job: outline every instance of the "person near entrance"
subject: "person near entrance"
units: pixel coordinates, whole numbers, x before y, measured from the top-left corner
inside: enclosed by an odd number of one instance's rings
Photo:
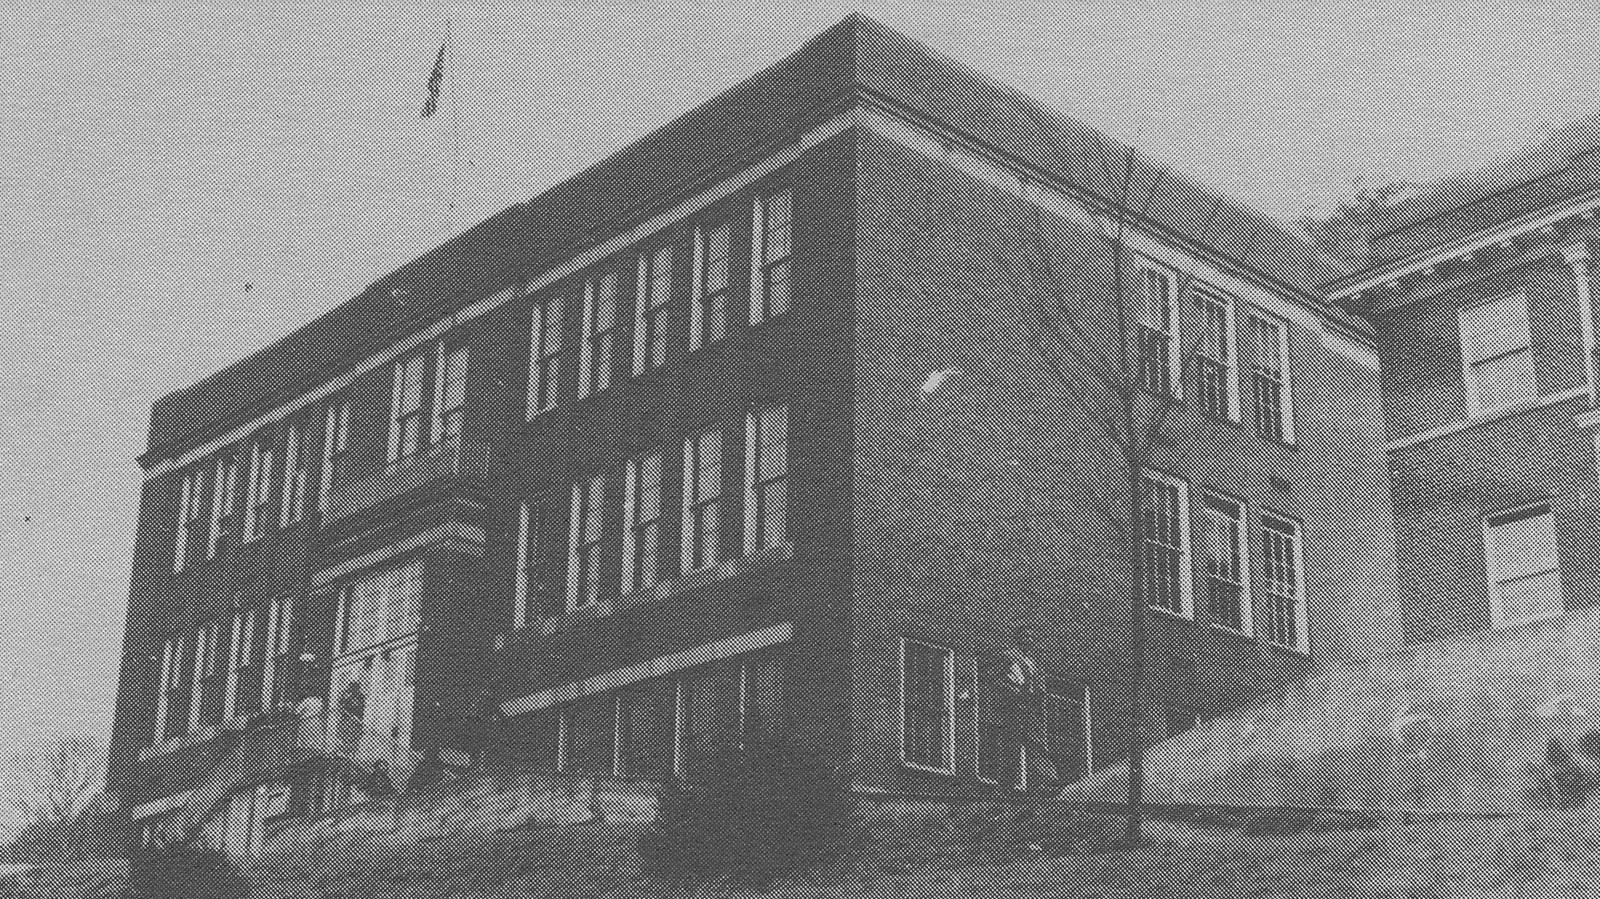
[[[1012,641],[1006,652],[1005,669],[999,678],[999,687],[1008,698],[1000,728],[1001,756],[1004,763],[1002,787],[1020,800],[1022,806],[1016,819],[1020,823],[1033,822],[1042,799],[1059,795],[1062,785],[1051,750],[1047,698],[1044,682],[1037,659],[1037,636],[1031,628],[1020,626],[1013,633]]]

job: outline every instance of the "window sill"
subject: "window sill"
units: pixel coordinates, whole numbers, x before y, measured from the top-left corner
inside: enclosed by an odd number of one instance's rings
[[[1150,613],[1158,617],[1167,619],[1191,622],[1195,620],[1191,614],[1175,611],[1160,607],[1152,606],[1148,607]]]
[[[949,768],[936,768],[918,763],[907,759],[902,754],[901,763],[905,769],[925,774],[929,774],[953,778],[957,776],[953,767]]]

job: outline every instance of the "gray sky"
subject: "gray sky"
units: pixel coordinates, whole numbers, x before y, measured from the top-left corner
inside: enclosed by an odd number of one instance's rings
[[[0,629],[0,752],[39,731],[108,729],[124,616],[142,450],[151,402],[276,339],[459,230],[566,177],[763,67],[858,9],[1251,204],[1288,219],[1349,194],[1355,178],[1428,180],[1473,166],[1600,107],[1595,60],[1600,20],[1583,5],[1072,3],[719,3],[211,3],[11,0],[0,14],[0,367],[0,593],[10,626]],[[439,115],[420,120],[424,86],[450,17],[455,33]]]

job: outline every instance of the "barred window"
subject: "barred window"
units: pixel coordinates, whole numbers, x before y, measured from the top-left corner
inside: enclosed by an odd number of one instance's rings
[[[1236,417],[1234,341],[1234,306],[1232,297],[1214,290],[1197,288],[1191,292],[1202,327],[1194,357],[1194,377],[1198,403],[1205,413],[1214,417],[1232,420]]]
[[[1135,287],[1136,297],[1135,339],[1140,383],[1144,389],[1162,396],[1175,396],[1176,342],[1176,319],[1173,306],[1173,278],[1169,273],[1145,267]]]
[[[640,255],[637,306],[639,310],[636,322],[634,369],[636,375],[664,364],[668,353],[669,329],[672,322],[672,251],[670,245],[663,245]]]
[[[731,246],[732,230],[730,222],[697,229],[695,236],[694,302],[691,313],[689,348],[690,352],[720,340],[726,333],[727,319],[731,282]]]
[[[1259,541],[1261,579],[1257,582],[1256,599],[1256,622],[1258,635],[1269,642],[1304,652],[1306,647],[1299,538],[1296,524],[1273,516],[1263,515],[1260,522]]]
[[[712,429],[689,438],[685,443],[683,549],[683,570],[692,571],[715,564],[718,557],[718,514],[721,496],[722,433],[720,429]]]
[[[769,406],[751,413],[748,418],[747,437],[745,550],[748,555],[781,544],[785,539],[788,473],[788,444],[787,410],[786,406]]]
[[[953,650],[906,638],[902,642],[902,756],[907,765],[937,772],[953,773],[952,727],[954,704],[953,679]]]
[[[600,592],[600,564],[601,560],[603,496],[604,484],[602,475],[597,474],[573,485],[572,494],[567,609],[575,609],[588,605],[598,599]]]
[[[584,297],[584,339],[580,363],[579,396],[583,397],[603,391],[610,385],[613,372],[618,326],[618,275],[614,270],[586,282]]]
[[[789,307],[791,287],[790,259],[792,244],[792,192],[785,190],[759,200],[755,208],[753,251],[754,264],[750,321],[752,325],[785,313]]]
[[[1187,488],[1181,481],[1147,471],[1144,482],[1143,519],[1141,523],[1142,544],[1144,555],[1145,594],[1150,607],[1179,615],[1188,614],[1186,578],[1187,535],[1184,528],[1187,515]]]
[[[663,454],[657,451],[629,461],[626,472],[625,499],[624,563],[622,593],[651,589],[660,576],[659,560],[663,511],[662,493],[663,483]]]
[[[1204,498],[1203,510],[1200,519],[1199,549],[1203,576],[1203,607],[1206,620],[1215,625],[1240,633],[1248,632],[1248,611],[1244,586],[1242,513],[1238,503],[1209,495]]]
[[[563,332],[563,311],[565,296],[561,291],[552,291],[535,305],[532,332],[532,353],[530,367],[529,418],[554,408],[560,397],[560,379],[565,355]]]
[[[1250,387],[1250,402],[1254,427],[1259,436],[1282,442],[1292,442],[1287,355],[1287,331],[1282,322],[1252,308],[1246,314],[1243,344]]]

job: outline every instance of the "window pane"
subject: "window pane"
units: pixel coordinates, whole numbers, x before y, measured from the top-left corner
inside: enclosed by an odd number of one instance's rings
[[[1468,370],[1469,384],[1477,411],[1487,411],[1502,409],[1521,402],[1536,399],[1539,394],[1531,350],[1525,349],[1515,353],[1472,365]]]
[[[1279,645],[1294,648],[1302,648],[1299,620],[1300,580],[1296,531],[1292,524],[1264,517],[1262,522],[1260,547],[1262,577],[1257,598],[1257,631],[1263,638]]]
[[[1205,504],[1200,537],[1201,568],[1205,576],[1205,611],[1210,622],[1237,631],[1243,631],[1241,537],[1241,524],[1238,506],[1209,496]]]
[[[1522,512],[1508,519],[1492,520],[1486,531],[1487,560],[1496,624],[1508,624],[1560,613],[1564,607],[1560,586],[1558,554],[1552,516],[1546,507]]]
[[[766,200],[764,230],[762,235],[763,245],[763,262],[767,263],[782,259],[789,256],[791,249],[792,197],[791,192],[785,191],[774,195]]]
[[[1505,297],[1481,306],[1465,309],[1460,313],[1464,356],[1469,365],[1494,357],[1526,348],[1530,343],[1530,329],[1526,298],[1518,294]]]
[[[1145,511],[1142,525],[1146,596],[1151,607],[1179,614],[1184,612],[1182,592],[1182,571],[1184,556],[1182,528],[1182,493],[1178,484],[1147,475],[1145,483]]]

